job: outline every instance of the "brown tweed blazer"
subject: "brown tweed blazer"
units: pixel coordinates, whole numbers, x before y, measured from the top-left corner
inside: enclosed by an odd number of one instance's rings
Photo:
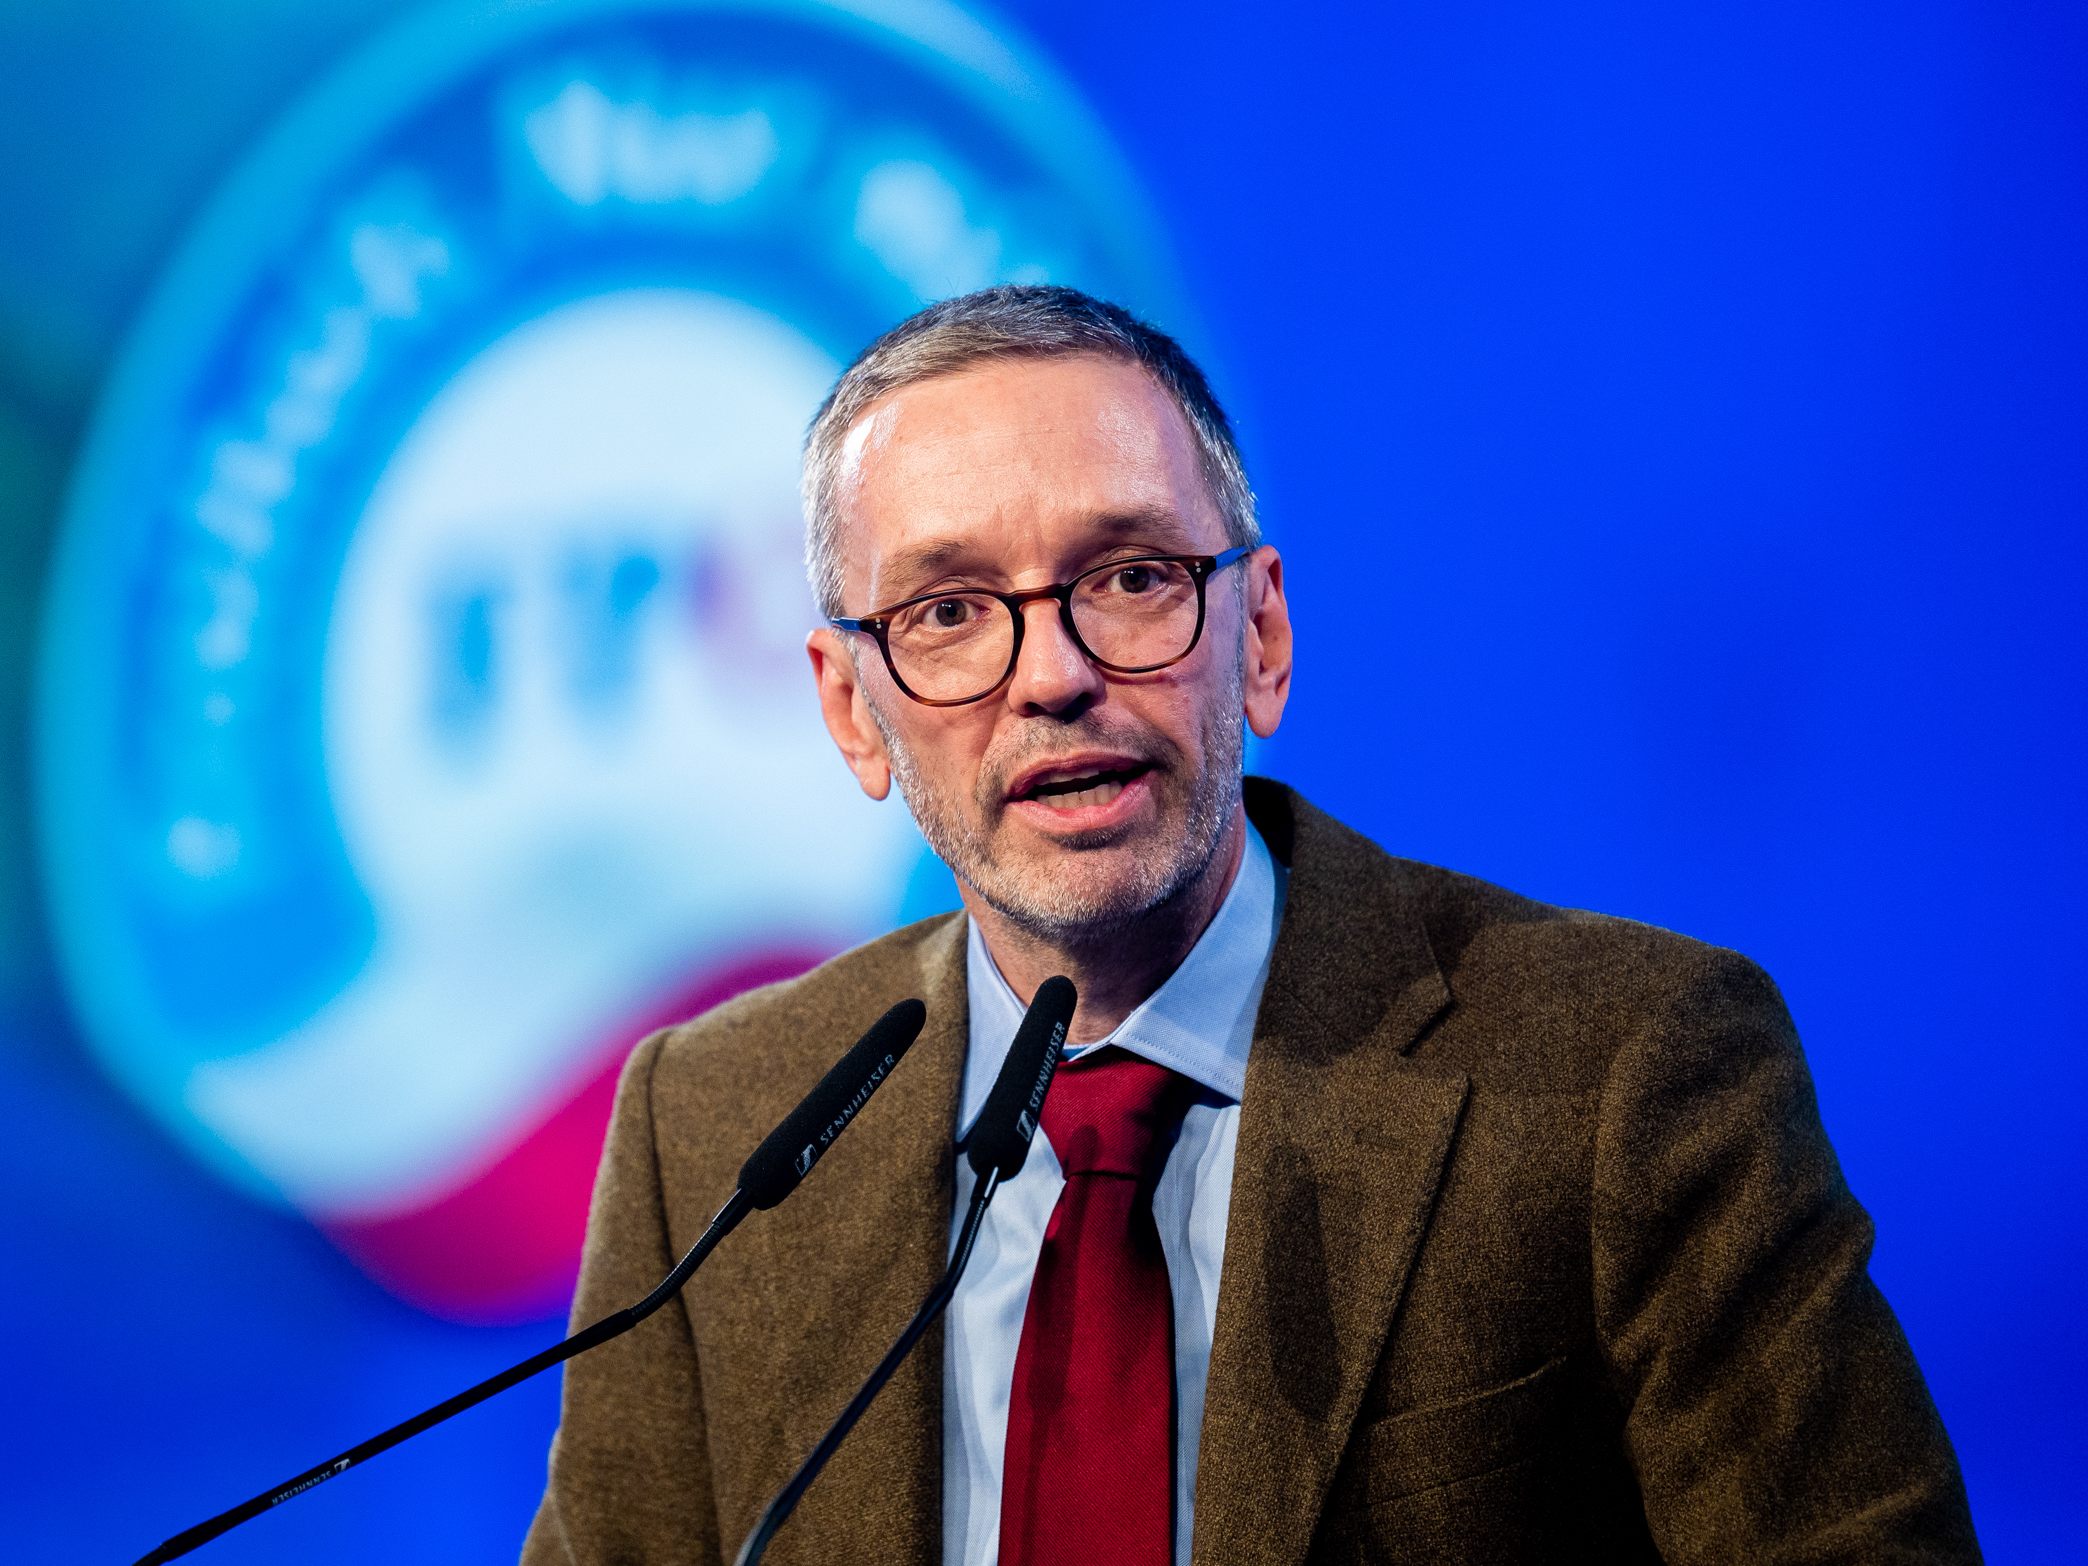
[[[1957,1464],[1904,1336],[1864,1268],[1873,1237],[1824,1136],[1790,1016],[1772,979],[1741,955],[1642,923],[1541,904],[1471,877],[1389,855],[1275,783],[1248,779],[1247,808],[1292,879],[1249,1059],[1195,1496],[1195,1566],[1353,1562],[1970,1562],[1979,1559]],[[568,1368],[548,1488],[523,1552],[527,1563],[728,1563],[759,1512],[853,1392],[940,1274],[952,1201],[952,1131],[967,1024],[963,918],[918,923],[645,1041],[625,1069],[593,1204],[574,1322],[591,1321],[647,1292],[732,1190],[739,1161],[877,1014],[907,994],[926,1000],[930,1022],[910,1055],[799,1192],[725,1241],[675,1305]],[[940,1565],[940,1338],[931,1335],[890,1385],[770,1548],[768,1562]]]

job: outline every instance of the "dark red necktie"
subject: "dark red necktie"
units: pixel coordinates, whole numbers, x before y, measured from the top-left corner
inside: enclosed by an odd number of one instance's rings
[[[1152,1189],[1190,1095],[1189,1079],[1113,1047],[1062,1068],[1051,1086],[1040,1118],[1068,1182],[1050,1218],[1033,1279],[1016,1356],[1004,1460],[999,1549],[1000,1566],[1170,1566],[1172,1558],[1175,1434],[1172,1294],[1151,1206]]]

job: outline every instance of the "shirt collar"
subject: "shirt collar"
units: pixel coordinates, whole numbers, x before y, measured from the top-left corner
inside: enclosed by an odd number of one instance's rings
[[[1237,1102],[1242,1096],[1255,1019],[1282,910],[1285,872],[1275,863],[1257,828],[1249,821],[1240,868],[1219,909],[1180,966],[1105,1039],[1067,1050],[1068,1060],[1109,1043],[1185,1075],[1220,1097]],[[958,1123],[959,1139],[970,1132],[1026,1010],[997,968],[975,921],[968,920],[967,981],[970,1029]]]

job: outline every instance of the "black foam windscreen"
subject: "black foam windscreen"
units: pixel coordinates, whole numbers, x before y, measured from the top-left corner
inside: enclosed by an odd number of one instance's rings
[[[772,1209],[793,1191],[888,1076],[923,1028],[927,1010],[919,999],[907,999],[888,1009],[745,1161],[739,1175],[739,1186],[755,1209]]]
[[[975,1175],[983,1178],[988,1170],[997,1170],[1002,1181],[1012,1178],[1023,1165],[1077,1004],[1077,990],[1069,979],[1056,975],[1040,985],[1022,1022],[983,1109],[967,1141],[966,1153]]]

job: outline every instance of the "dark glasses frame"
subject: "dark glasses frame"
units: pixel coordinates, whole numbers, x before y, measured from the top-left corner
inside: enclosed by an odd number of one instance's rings
[[[856,617],[830,617],[828,623],[836,629],[867,634],[875,639],[893,681],[904,695],[922,704],[937,707],[965,705],[992,697],[1009,681],[1018,663],[1026,622],[1022,607],[1031,602],[1049,599],[1058,602],[1060,622],[1070,639],[1090,662],[1107,672],[1130,675],[1155,672],[1186,659],[1199,644],[1206,617],[1206,587],[1212,576],[1251,553],[1257,545],[1238,545],[1216,555],[1155,553],[1109,560],[1063,582],[1017,592],[1004,592],[978,587],[947,588],[914,596]],[[1177,564],[1186,569],[1197,587],[1196,626],[1182,652],[1160,662],[1135,666],[1112,663],[1098,656],[1081,636],[1072,616],[1072,595],[1078,584],[1090,577],[1136,564],[1162,562]],[[1000,676],[978,694],[959,698],[927,698],[909,687],[894,663],[888,639],[892,616],[914,605],[960,595],[992,597],[1007,608],[1014,626],[1008,662]]]

